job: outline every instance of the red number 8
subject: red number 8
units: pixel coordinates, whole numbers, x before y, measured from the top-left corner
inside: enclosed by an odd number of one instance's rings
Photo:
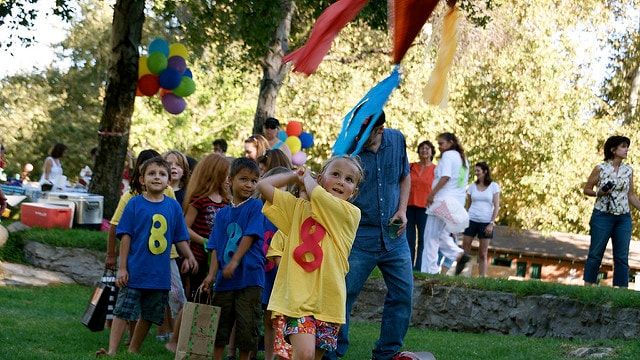
[[[301,244],[295,248],[293,255],[294,259],[305,271],[310,272],[314,271],[320,267],[323,259],[323,252],[319,244],[323,239],[326,233],[325,228],[319,223],[309,217],[302,223],[300,231]],[[305,255],[310,253],[313,257],[312,261],[305,260]]]

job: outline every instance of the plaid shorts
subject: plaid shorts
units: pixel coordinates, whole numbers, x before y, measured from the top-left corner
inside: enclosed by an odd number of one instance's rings
[[[326,322],[318,320],[311,316],[306,316],[299,318],[293,318],[287,317],[284,334],[287,338],[293,334],[311,334],[316,336],[316,348],[328,351],[335,351],[337,347],[337,338],[340,327],[340,324]]]
[[[167,304],[168,296],[168,291],[162,290],[135,289],[122,286],[119,290],[115,308],[113,313],[115,317],[130,321],[141,319],[149,321],[157,325],[162,325],[164,318],[164,310]]]

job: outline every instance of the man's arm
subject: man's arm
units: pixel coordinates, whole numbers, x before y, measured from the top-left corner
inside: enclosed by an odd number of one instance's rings
[[[400,182],[400,196],[399,201],[398,208],[396,212],[390,220],[393,221],[397,219],[401,221],[401,225],[398,230],[397,235],[399,236],[405,229],[407,224],[407,220],[406,213],[408,201],[411,185],[411,179],[410,175],[406,175]]]

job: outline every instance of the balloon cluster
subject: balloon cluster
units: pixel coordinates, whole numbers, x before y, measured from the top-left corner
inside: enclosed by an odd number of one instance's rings
[[[314,138],[312,134],[308,132],[304,132],[302,123],[298,121],[290,121],[286,126],[286,130],[280,130],[278,134],[279,139],[283,141],[291,151],[292,156],[291,160],[294,165],[299,166],[305,164],[307,160],[307,156],[303,149],[308,149],[314,145]]]
[[[141,56],[139,60],[137,90],[137,95],[153,96],[159,92],[162,104],[165,110],[172,114],[179,114],[184,111],[186,104],[184,98],[194,93],[196,87],[192,77],[192,73],[187,67],[186,60],[188,56],[186,47],[182,44],[178,43],[170,44],[165,40],[161,38],[156,38],[148,45],[148,56]]]

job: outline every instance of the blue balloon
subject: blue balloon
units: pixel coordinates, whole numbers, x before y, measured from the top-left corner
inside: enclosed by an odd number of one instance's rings
[[[299,136],[299,138],[301,142],[302,149],[306,149],[312,147],[314,144],[314,140],[313,135],[307,132],[302,132]]]
[[[281,141],[285,141],[288,137],[288,136],[284,130],[280,130],[277,135],[278,137]]]
[[[194,78],[193,77],[191,70],[188,68],[186,68],[184,72],[183,76],[186,76],[190,78]]]
[[[148,49],[148,53],[150,54],[154,52],[160,52],[164,54],[168,59],[169,55],[169,43],[165,40],[161,38],[155,38],[149,45]]]
[[[173,90],[179,86],[182,79],[182,75],[176,70],[172,68],[167,68],[160,73],[159,78],[160,86],[165,89],[169,90]]]

